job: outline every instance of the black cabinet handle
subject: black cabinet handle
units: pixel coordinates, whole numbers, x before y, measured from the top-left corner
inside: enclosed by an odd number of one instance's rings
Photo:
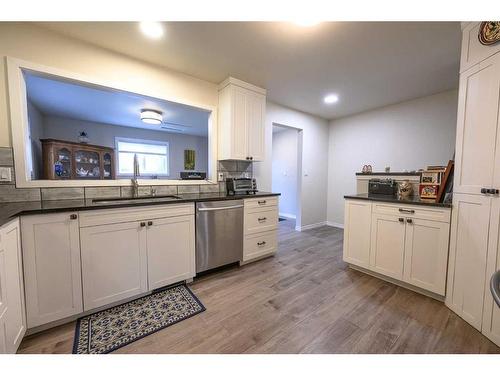
[[[406,213],[414,214],[415,212],[415,210],[411,209],[407,209],[399,208],[399,212]]]
[[[76,220],[78,218],[77,214],[71,214],[70,217],[71,220]]]
[[[258,246],[262,246],[266,244],[266,241],[261,241],[263,242],[258,242],[257,244]]]
[[[259,200],[258,203],[259,205],[266,204],[266,200]]]
[[[481,188],[481,190],[480,190],[482,194],[487,194],[498,195],[500,193],[499,189],[491,188]]]
[[[413,222],[411,218],[407,218],[406,222],[407,220],[407,223],[412,224]]]
[[[265,221],[268,219],[265,217],[260,217],[262,218],[258,218],[259,223],[260,222]]]
[[[140,225],[140,227],[145,227],[146,225],[146,223],[145,222],[141,222]]]
[[[404,218],[398,218],[399,222],[403,223],[404,222]]]
[[[154,225],[153,224],[153,222],[152,221],[148,221],[147,225],[150,226]]]
[[[248,158],[251,160],[253,160],[253,157]]]

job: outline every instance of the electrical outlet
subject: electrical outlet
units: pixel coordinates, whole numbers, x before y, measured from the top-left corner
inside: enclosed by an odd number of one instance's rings
[[[11,168],[9,167],[0,167],[0,181],[3,182],[10,182],[12,181],[12,177]]]
[[[218,182],[223,182],[224,180],[224,176],[223,172],[218,172]]]

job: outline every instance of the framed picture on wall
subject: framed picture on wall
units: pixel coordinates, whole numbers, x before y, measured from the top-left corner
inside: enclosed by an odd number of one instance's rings
[[[187,170],[195,170],[195,150],[184,150],[184,169]]]

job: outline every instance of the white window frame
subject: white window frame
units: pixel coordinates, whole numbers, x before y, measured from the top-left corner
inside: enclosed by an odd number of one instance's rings
[[[7,81],[10,116],[10,126],[14,159],[16,188],[25,188],[70,187],[109,186],[130,186],[130,181],[126,179],[80,180],[32,180],[28,167],[27,153],[29,128],[27,109],[26,84],[23,72],[30,71],[40,75],[65,80],[78,81],[84,84],[107,88],[160,99],[190,106],[209,112],[208,125],[208,169],[207,180],[189,180],[169,179],[167,184],[167,179],[138,179],[138,184],[143,186],[156,185],[211,185],[218,184],[217,179],[217,106],[187,99],[185,96],[167,95],[162,94],[158,89],[137,89],[137,85],[126,80],[120,80],[95,76],[89,76],[39,64],[7,56]]]
[[[118,146],[119,142],[126,142],[139,144],[156,145],[166,146],[167,152],[166,151],[167,163],[167,172],[162,174],[158,174],[144,173],[140,170],[140,177],[151,177],[155,176],[162,177],[170,177],[170,149],[168,141],[160,141],[139,139],[122,137],[115,137],[115,159],[117,175],[119,177],[129,177],[133,176],[133,173],[119,173],[119,154],[120,152]],[[140,153],[143,154],[148,154],[161,155],[156,153]],[[126,153],[132,153],[131,151]]]

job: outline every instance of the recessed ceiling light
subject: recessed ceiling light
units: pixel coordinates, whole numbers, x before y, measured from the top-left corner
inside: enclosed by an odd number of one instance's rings
[[[320,21],[308,19],[301,19],[303,20],[299,20],[292,22],[298,26],[305,27],[310,27],[315,26],[320,23]]]
[[[163,26],[162,26],[160,22],[140,22],[140,28],[143,33],[144,34],[149,37],[155,39],[157,39],[163,36],[164,32]]]
[[[332,104],[338,102],[339,99],[337,95],[335,94],[329,94],[324,97],[324,102],[327,104]]]
[[[141,112],[140,116],[142,121],[149,124],[156,124],[154,125],[162,124],[163,120],[162,112],[154,110],[144,109]]]

